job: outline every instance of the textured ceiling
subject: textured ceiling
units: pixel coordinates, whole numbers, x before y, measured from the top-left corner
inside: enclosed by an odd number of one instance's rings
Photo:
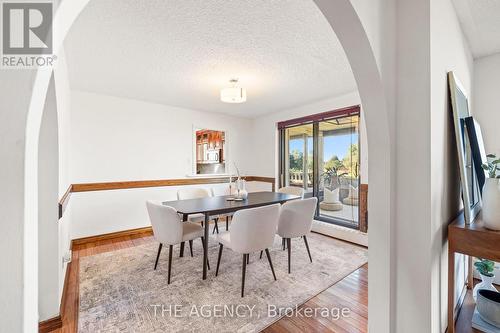
[[[336,36],[312,0],[285,0],[281,1],[261,0],[150,0],[146,1],[128,0],[92,0],[72,28],[65,42],[71,86],[76,89],[202,110],[252,117],[357,90],[355,82],[345,54]],[[247,88],[248,102],[241,104],[226,104],[219,101],[219,90],[227,85],[231,77],[238,77],[242,87]]]
[[[481,57],[500,52],[500,0],[453,0],[456,11],[463,30],[467,38],[470,47],[475,58]]]

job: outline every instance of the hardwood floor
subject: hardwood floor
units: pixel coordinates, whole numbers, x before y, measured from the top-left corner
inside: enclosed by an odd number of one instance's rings
[[[455,331],[457,333],[479,333],[480,331],[475,329],[471,327],[472,323],[472,317],[475,307],[475,303],[472,294],[472,290],[468,290],[466,295],[461,309],[456,322]]]
[[[299,309],[304,308],[346,308],[350,309],[350,315],[336,320],[332,316],[324,318],[320,316],[315,318],[299,317],[284,317],[263,331],[267,333],[299,332],[344,332],[348,333],[363,332],[367,332],[368,308],[368,265],[366,264],[331,287],[311,299],[299,307]]]
[[[310,318],[305,316],[299,316],[283,317],[263,331],[269,333],[298,332],[331,332],[350,333],[367,331],[368,309],[368,265],[366,264],[334,285],[308,301],[298,308],[322,308],[335,309],[350,308],[349,316],[340,317],[337,321],[334,316]],[[79,259],[83,257],[130,247],[155,241],[149,233],[140,235],[126,236],[109,240],[103,240],[87,244],[75,246],[73,250],[73,260],[68,268],[68,284],[62,307],[62,315],[63,327],[54,332],[72,333],[77,332],[78,324],[79,289]],[[316,238],[330,238],[319,234],[313,234],[308,238],[312,240]]]

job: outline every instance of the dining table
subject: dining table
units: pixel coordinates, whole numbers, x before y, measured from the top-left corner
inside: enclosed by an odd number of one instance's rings
[[[239,210],[252,208],[275,204],[282,204],[288,201],[293,200],[300,199],[299,196],[276,192],[261,191],[249,193],[247,198],[243,200],[237,201],[233,195],[206,197],[194,199],[180,200],[162,202],[162,204],[174,208],[177,212],[183,216],[183,221],[187,221],[189,216],[195,214],[204,214],[204,236],[203,240],[204,244],[203,255],[203,280],[207,279],[208,252],[209,230],[209,222],[212,217],[221,214],[233,213]]]

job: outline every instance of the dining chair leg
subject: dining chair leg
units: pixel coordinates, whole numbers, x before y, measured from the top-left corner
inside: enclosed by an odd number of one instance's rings
[[[192,248],[193,244],[193,240],[189,240],[190,254],[192,258],[193,256],[193,250]]]
[[[244,297],[244,291],[245,281],[246,267],[249,254],[243,254],[243,258],[242,273],[242,278],[241,293],[241,297]]]
[[[201,239],[203,250],[205,250],[205,248],[204,237],[201,237]],[[210,267],[208,257],[207,259],[207,267],[209,271],[210,269]]]
[[[282,250],[284,251],[286,247],[285,246],[285,238],[282,238]]]
[[[221,243],[219,243],[219,248],[218,259],[217,263],[215,276],[218,276],[218,273],[221,259],[223,248],[223,244]]]
[[[261,250],[259,259],[262,259],[263,251]]]
[[[171,273],[172,259],[173,249],[173,245],[169,245],[169,253],[168,270],[168,284],[170,284]]]
[[[185,242],[181,242],[180,247],[180,253],[179,257],[183,257],[184,256],[184,252]]]
[[[270,255],[269,251],[267,248],[265,249],[266,255],[267,256],[272,272],[275,282],[277,280],[273,266]]]
[[[288,272],[290,275],[291,271],[291,238],[287,238],[286,240],[288,252]]]
[[[214,234],[216,231],[218,235],[219,232],[218,225],[218,218],[215,218],[214,221],[214,226],[212,234]]]
[[[157,255],[154,267],[154,270],[156,270],[160,255],[162,248],[162,243],[160,243],[159,246]]]
[[[229,216],[226,216],[226,231],[228,231],[229,227]]]
[[[307,240],[306,236],[304,234],[303,239],[305,244],[310,260],[311,264],[312,263],[312,259],[310,251]]]
[[[248,265],[249,263],[249,254],[247,254],[247,261],[246,259]]]

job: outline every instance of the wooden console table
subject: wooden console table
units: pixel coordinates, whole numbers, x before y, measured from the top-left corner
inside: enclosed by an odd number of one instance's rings
[[[500,232],[490,230],[485,228],[480,215],[475,220],[471,225],[465,225],[463,212],[457,219],[448,226],[448,239],[449,243],[448,256],[448,333],[455,333],[455,253],[459,253],[475,257],[493,260],[500,263]],[[469,284],[472,279],[472,272],[469,268]]]

